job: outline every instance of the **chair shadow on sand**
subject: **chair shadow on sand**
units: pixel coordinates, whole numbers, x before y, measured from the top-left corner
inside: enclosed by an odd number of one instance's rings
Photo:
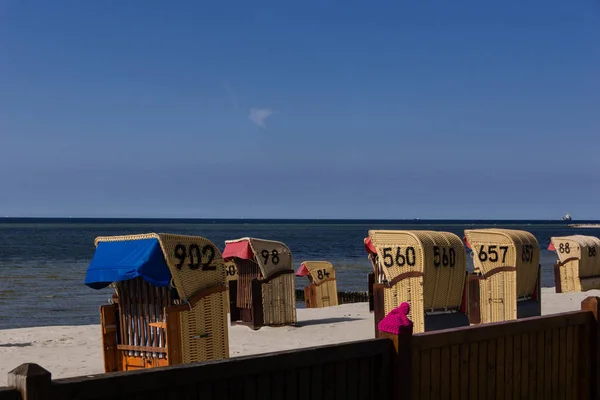
[[[295,327],[301,327],[315,325],[326,324],[330,324],[342,322],[345,322],[361,320],[361,318],[339,317],[334,317],[332,318],[327,318],[311,320],[301,321],[296,321]]]
[[[0,343],[0,347],[26,347],[34,345],[31,343],[33,342],[25,342],[23,343]]]

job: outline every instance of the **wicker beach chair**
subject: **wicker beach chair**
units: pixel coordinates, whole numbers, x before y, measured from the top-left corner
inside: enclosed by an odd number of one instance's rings
[[[334,266],[330,262],[324,261],[303,261],[295,275],[301,277],[307,276],[310,284],[304,287],[304,291],[306,308],[320,308],[339,305],[338,300],[336,277]]]
[[[150,233],[138,235],[99,237],[95,240],[95,253],[86,273],[85,284],[94,289],[101,289],[111,285],[115,291],[111,304],[101,306],[101,321],[105,371],[109,372],[130,370],[229,358],[226,287],[226,273],[221,253],[213,243],[203,237]]]
[[[558,259],[554,266],[555,288],[556,293],[573,292],[581,292],[593,289],[600,289],[600,251],[600,239],[593,236],[575,235],[560,237],[552,237],[548,250],[557,252]]]
[[[533,316],[541,315],[540,267],[540,249],[536,237],[528,232],[520,230],[502,229],[475,229],[465,231],[465,239],[467,246],[471,248],[474,264],[474,274],[469,276],[469,315],[471,324],[498,322]]]
[[[414,333],[469,325],[466,313],[465,289],[466,273],[466,251],[459,237],[452,233],[431,231],[408,231],[370,230],[364,241],[366,250],[374,270],[374,278],[370,279],[369,292],[373,293],[373,305],[376,337],[378,333],[377,325],[392,309],[407,301],[410,305],[410,313],[409,318],[414,322]]]
[[[295,286],[291,252],[285,244],[275,241],[252,238],[242,238],[226,241],[223,256],[226,262],[231,261],[235,264],[238,272],[235,309],[231,310],[232,324],[238,323],[247,325],[256,330],[263,326],[271,326],[292,325],[296,323],[296,313]]]

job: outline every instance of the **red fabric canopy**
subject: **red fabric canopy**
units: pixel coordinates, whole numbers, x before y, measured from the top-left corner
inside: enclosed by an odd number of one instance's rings
[[[467,236],[463,236],[463,239],[466,245],[470,250],[471,248],[471,247],[466,237]]]
[[[306,267],[304,263],[303,262],[300,266],[300,267],[296,273],[296,276],[300,277],[304,277],[309,275],[309,271],[307,267]]]
[[[548,247],[548,250],[551,251],[556,251],[556,249],[553,244],[551,241]]]
[[[364,239],[365,248],[367,252],[367,253],[376,254],[377,254],[377,250],[376,249],[372,243],[371,239],[368,237]]]
[[[250,246],[249,240],[244,241],[227,243],[224,250],[222,254],[224,260],[230,259],[236,257],[242,259],[250,260],[254,260],[254,254]]]

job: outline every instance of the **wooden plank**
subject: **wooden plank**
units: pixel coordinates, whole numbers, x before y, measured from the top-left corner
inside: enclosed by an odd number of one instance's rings
[[[370,359],[365,357],[359,360],[359,388],[358,393],[359,399],[366,399],[370,398],[370,387],[371,383],[370,364]],[[325,398],[324,398],[324,400],[330,400]]]
[[[487,356],[487,349],[488,341],[478,342],[478,371],[477,373],[478,377],[477,381],[478,393],[478,398],[486,398],[487,392],[487,376],[488,370],[487,365],[488,361]]]
[[[328,363],[323,366],[323,398],[330,400],[334,399],[336,394],[336,384],[335,363]],[[275,398],[279,397],[273,396]]]
[[[504,381],[505,377],[505,338],[497,338],[496,341],[496,399],[500,400],[504,400],[505,386],[506,386]]]
[[[469,344],[464,343],[460,345],[460,399],[469,399],[469,362]],[[417,399],[420,397],[414,397]]]
[[[358,399],[359,366],[358,359],[354,359],[348,360],[347,365],[347,399]]]
[[[559,366],[560,336],[560,332],[559,328],[554,328],[550,331],[551,333],[551,341],[552,345],[551,349],[552,357],[552,367],[551,371],[552,389],[552,399],[559,399]]]
[[[521,361],[522,351],[521,347],[522,343],[521,335],[515,335],[513,338],[513,379],[512,383],[513,387],[513,398],[517,399],[521,398],[521,394],[522,366]]]
[[[543,330],[539,330],[536,334],[536,343],[537,341],[536,349],[537,353],[536,372],[537,386],[536,390],[537,394],[536,398],[539,400],[543,400],[545,397],[545,346],[545,334]]]
[[[530,335],[526,333],[526,334],[521,335],[521,394],[521,398],[530,398],[529,390],[530,380],[530,375],[529,373],[530,369],[529,365],[530,359],[530,347],[529,349],[530,341]]]
[[[567,328],[559,328],[559,364],[558,377],[559,387],[558,398],[562,399],[566,398],[566,385],[567,387],[566,378],[566,373],[567,375],[566,366],[567,337]]]
[[[451,396],[450,378],[453,372],[451,366],[451,347],[447,346],[441,349],[440,360],[441,384],[441,391],[442,397],[447,399],[452,397]]]
[[[288,369],[284,371],[285,386],[284,384],[285,392],[285,399],[294,400],[298,399],[298,380],[297,371],[294,369]],[[305,381],[304,384],[308,384]]]
[[[336,397],[335,395],[336,400],[342,400],[347,398],[347,389],[348,385],[347,378],[347,371],[346,362],[340,363],[335,363],[335,369]]]
[[[574,356],[574,349],[577,347],[574,347],[574,337],[575,327],[568,327],[566,333],[566,355],[565,368],[566,372],[565,383],[565,398],[571,397],[573,394],[573,372],[575,368],[573,364]]]
[[[421,397],[421,351],[415,351],[413,347],[412,352],[412,397],[415,399],[420,399]],[[406,384],[411,384],[410,382]],[[401,360],[398,361],[401,362]]]
[[[181,364],[183,355],[182,348],[179,318],[179,312],[175,311],[171,312],[170,308],[166,308],[167,332],[167,356],[170,365],[174,365]]]
[[[445,396],[441,396],[441,375],[449,373],[446,371],[441,371],[441,348],[434,348],[430,350],[430,398],[437,399]]]
[[[311,394],[310,398],[316,400],[323,400],[323,370],[322,365],[318,364],[311,367],[311,386],[310,384],[311,389]]]
[[[233,399],[233,398],[229,396],[229,389],[227,380],[215,380],[213,386],[213,395],[214,399],[225,400]]]
[[[298,369],[298,400],[307,400],[311,399],[312,382],[313,384],[311,373],[311,367],[306,367]]]
[[[104,368],[105,372],[114,372],[118,371],[118,366],[117,347],[118,343],[117,338],[117,313],[116,305],[105,305],[100,307],[102,334],[102,341]]]
[[[271,373],[259,373],[256,380],[257,388],[257,399],[264,400],[269,400],[273,398],[271,395],[272,382],[271,381]]]
[[[588,323],[593,319],[593,315],[587,311],[576,311],[536,317],[525,318],[519,320],[485,324],[472,326],[426,332],[413,335],[413,346],[417,349],[427,349],[437,347],[451,346],[457,344],[468,343],[475,341],[486,341],[491,339],[510,335],[514,336],[542,329],[543,330],[566,327],[576,325]]]
[[[421,384],[420,391],[420,399],[425,400],[430,399],[430,393],[431,371],[431,350],[422,350],[420,356],[421,360],[420,365],[420,380]]]
[[[15,390],[7,387],[0,387],[0,400],[21,400],[21,397],[18,391]]]
[[[487,368],[486,384],[487,392],[482,398],[490,399],[494,399],[496,395],[496,378],[497,370],[496,372],[497,360],[496,354],[497,340],[493,339],[487,342]]]
[[[243,377],[242,384],[244,389],[243,398],[246,400],[261,400],[257,396],[257,375],[248,375]]]
[[[582,366],[581,364],[582,360],[580,356],[581,348],[583,347],[587,347],[585,343],[580,342],[581,334],[583,327],[581,326],[575,326],[573,334],[573,362],[572,383],[572,387],[571,398],[580,398],[579,394],[580,392],[579,388],[580,386],[579,377],[582,372]]]
[[[513,399],[513,371],[514,357],[513,340],[513,336],[507,336],[505,339],[505,363],[504,386],[504,393],[505,399]]]
[[[478,384],[479,378],[478,369],[479,366],[478,361],[478,342],[470,342],[469,347],[469,398],[474,399],[478,398]]]
[[[461,378],[460,369],[460,345],[455,345],[451,347],[450,375],[451,393],[450,400],[458,400],[460,397],[460,376]]]
[[[528,362],[529,374],[529,398],[534,399],[537,395],[537,377],[536,373],[537,369],[537,332],[533,332],[527,336],[529,336],[529,358]]]
[[[544,376],[544,399],[552,399],[552,394],[554,382],[552,372],[552,330],[547,330],[547,328],[544,332],[544,347],[545,353]]]

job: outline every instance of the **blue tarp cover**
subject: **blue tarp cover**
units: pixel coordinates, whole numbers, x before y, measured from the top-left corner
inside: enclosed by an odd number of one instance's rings
[[[84,283],[88,286],[95,289],[101,289],[114,282],[132,279],[137,277],[141,277],[152,285],[160,287],[167,286],[171,278],[171,274],[166,262],[157,238],[148,239],[106,242],[98,243],[94,256],[88,268]]]

